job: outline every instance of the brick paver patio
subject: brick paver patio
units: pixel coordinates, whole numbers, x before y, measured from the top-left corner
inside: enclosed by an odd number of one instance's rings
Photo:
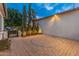
[[[32,36],[21,38],[23,37],[10,38],[11,40],[11,48],[8,50],[4,51],[0,51],[0,55],[8,55],[13,56],[11,55],[16,56],[28,56],[26,55],[31,56],[53,56],[51,55],[57,56],[55,55],[59,56],[68,55],[70,56],[75,55],[79,55],[79,41],[77,40],[65,39],[63,38],[53,37],[45,35],[34,35],[36,36]]]

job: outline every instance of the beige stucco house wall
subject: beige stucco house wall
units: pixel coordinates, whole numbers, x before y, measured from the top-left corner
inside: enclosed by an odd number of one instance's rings
[[[71,10],[61,13],[44,18],[38,20],[40,21],[38,21],[43,33],[44,34],[54,36],[62,37],[71,39],[75,39],[79,40],[79,9],[73,9],[75,10]]]
[[[6,9],[5,5],[6,7],[6,5],[2,3],[0,3],[0,40],[8,38],[7,37],[7,33],[8,32],[4,31],[4,17],[6,17],[6,12],[7,14]]]

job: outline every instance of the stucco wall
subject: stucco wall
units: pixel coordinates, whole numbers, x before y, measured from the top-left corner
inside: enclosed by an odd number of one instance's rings
[[[4,18],[5,14],[3,6],[3,3],[0,3],[0,11]]]
[[[75,39],[79,40],[79,12],[74,12],[76,13],[67,14],[59,16],[60,20],[58,21],[54,21],[53,18],[54,16],[47,18],[43,20],[40,20],[39,23],[43,33],[49,35],[50,35],[54,36],[52,35],[56,36],[63,37],[71,39]]]
[[[9,38],[8,37],[8,32],[6,31],[2,31],[4,32],[0,32],[0,40],[5,39]]]
[[[4,18],[3,17],[5,16],[4,7],[3,9],[3,5],[4,4],[0,3],[0,40],[5,39],[7,39],[8,38],[7,31],[4,31]]]

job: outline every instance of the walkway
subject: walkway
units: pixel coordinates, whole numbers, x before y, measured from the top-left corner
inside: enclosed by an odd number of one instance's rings
[[[16,56],[28,56],[26,55],[31,56],[50,56],[55,55],[53,56],[58,55],[58,56],[69,55],[79,55],[79,41],[68,39],[60,38],[56,37],[52,37],[45,35],[35,35],[37,36],[23,37],[25,38],[18,37],[14,38],[10,38],[11,40],[11,48],[9,50],[3,51],[0,52],[0,55],[8,55],[13,56],[11,55]]]

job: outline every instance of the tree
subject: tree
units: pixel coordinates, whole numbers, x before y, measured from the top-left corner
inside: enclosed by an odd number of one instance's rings
[[[39,28],[37,23],[34,22],[33,19],[36,19],[36,14],[35,10],[30,6],[33,4],[29,4],[28,15],[28,20],[29,18],[28,25],[28,30],[31,30],[33,34],[36,30],[38,33],[38,28]]]
[[[27,24],[27,19],[28,21],[26,10],[26,4],[24,4],[23,7],[23,11],[22,22],[22,31],[26,30]]]
[[[36,24],[33,20],[34,19],[36,19],[36,13],[34,9],[32,9],[32,24],[33,26],[32,27],[32,31],[35,32],[36,28]]]
[[[8,8],[8,19],[5,20],[5,25],[8,26],[21,26],[22,14],[20,12],[19,13],[17,9],[12,9]]]
[[[32,20],[32,15],[31,4],[29,4],[28,9],[28,30],[30,28]]]
[[[27,27],[28,17],[26,11],[26,4],[23,5],[23,9],[22,20],[22,30],[21,28],[22,32],[22,36],[26,36],[27,31]]]

